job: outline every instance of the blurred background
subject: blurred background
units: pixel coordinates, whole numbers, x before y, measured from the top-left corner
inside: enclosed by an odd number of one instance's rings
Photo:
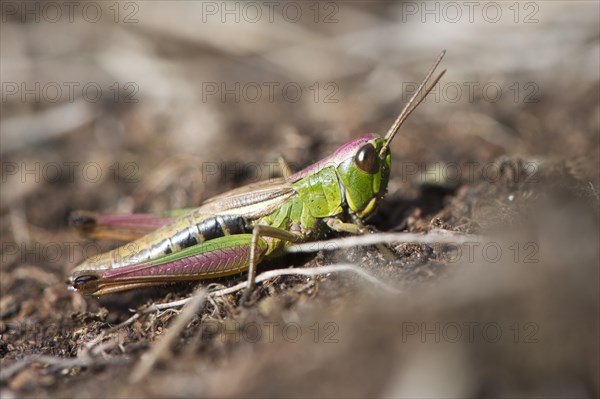
[[[448,50],[441,67],[449,70],[431,95],[410,118],[392,143],[393,167],[388,196],[371,222],[378,230],[426,232],[434,228],[477,234],[497,234],[505,255],[496,263],[476,250],[474,259],[444,257],[445,248],[402,244],[393,247],[394,261],[386,260],[373,248],[286,259],[273,267],[348,261],[367,265],[374,274],[403,288],[400,298],[387,298],[349,277],[278,279],[267,288],[253,309],[237,309],[233,297],[205,307],[164,362],[143,383],[128,384],[126,368],[152,346],[174,317],[172,313],[145,318],[124,337],[112,335],[97,356],[115,361],[115,365],[58,368],[30,365],[2,380],[2,396],[226,396],[445,397],[528,395],[583,397],[598,396],[598,263],[600,14],[598,3],[587,1],[458,2],[414,1],[383,2],[327,1],[223,2],[219,1],[29,2],[1,2],[1,240],[0,365],[5,368],[31,354],[76,357],[100,331],[129,317],[129,308],[186,296],[195,285],[88,299],[67,291],[64,281],[70,270],[85,257],[116,244],[85,242],[70,229],[66,220],[73,209],[86,209],[107,213],[151,212],[194,206],[215,194],[277,174],[276,159],[281,154],[296,169],[309,165],[361,133],[385,133],[440,52]],[[200,324],[207,320],[238,323],[236,328],[253,323],[299,323],[305,332],[298,343],[277,336],[274,342],[223,339],[223,334],[207,337]],[[314,340],[315,326],[334,326],[336,343]],[[491,325],[501,338],[492,338],[480,328]],[[243,277],[221,281],[228,286]]]

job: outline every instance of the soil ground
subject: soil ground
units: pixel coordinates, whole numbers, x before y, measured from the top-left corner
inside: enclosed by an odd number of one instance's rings
[[[599,169],[598,6],[591,4],[541,3],[537,25],[476,23],[468,26],[398,23],[401,4],[338,3],[339,23],[330,25],[303,20],[296,24],[194,24],[198,3],[186,2],[169,9],[140,2],[137,24],[87,23],[79,17],[74,24],[20,23],[20,14],[10,16],[2,28],[2,82],[33,85],[37,82],[95,82],[108,94],[100,102],[85,100],[51,102],[43,91],[39,102],[14,96],[2,101],[2,155],[0,353],[1,397],[421,397],[520,396],[597,397],[599,393]],[[326,156],[343,143],[365,132],[385,132],[406,100],[407,83],[419,82],[440,49],[418,34],[441,28],[438,45],[449,49],[442,66],[449,69],[438,90],[411,117],[392,144],[393,164],[387,195],[368,224],[378,231],[426,233],[444,231],[478,236],[480,241],[457,245],[393,243],[384,250],[375,246],[284,256],[262,264],[260,270],[314,267],[339,263],[354,264],[401,292],[393,295],[354,274],[332,273],[315,277],[282,276],[260,284],[248,306],[239,306],[240,292],[205,301],[142,380],[132,382],[132,371],[148,358],[182,316],[181,308],[144,313],[130,325],[112,328],[148,306],[189,297],[199,283],[181,283],[98,297],[84,297],[68,290],[65,282],[71,269],[89,255],[116,247],[118,242],[95,242],[79,237],[68,224],[68,215],[77,208],[106,213],[156,212],[194,206],[216,194],[269,177],[280,154],[297,170]],[[299,84],[304,96],[297,102],[281,93],[254,101],[243,85],[271,82]],[[479,90],[452,102],[452,83],[464,89],[466,82],[503,90],[501,99]],[[210,282],[228,287],[245,280],[245,273]],[[234,92],[221,98],[222,83]]]

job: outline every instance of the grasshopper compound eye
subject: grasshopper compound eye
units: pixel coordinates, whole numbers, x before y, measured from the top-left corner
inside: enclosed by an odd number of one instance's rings
[[[360,148],[355,157],[355,161],[358,167],[363,171],[370,174],[375,174],[379,169],[379,158],[374,146],[371,144],[366,144]]]

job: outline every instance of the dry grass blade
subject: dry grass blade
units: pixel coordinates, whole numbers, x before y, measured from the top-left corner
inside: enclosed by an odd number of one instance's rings
[[[428,234],[402,233],[384,233],[355,236],[341,238],[293,245],[287,248],[287,252],[294,253],[308,253],[317,252],[321,250],[334,250],[359,246],[366,246],[380,244],[411,243],[430,244],[461,244],[473,242],[480,242],[484,239],[479,236],[459,233],[442,230],[434,230]]]

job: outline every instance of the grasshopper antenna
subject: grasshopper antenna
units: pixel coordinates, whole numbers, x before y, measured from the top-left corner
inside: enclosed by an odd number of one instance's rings
[[[380,154],[384,153],[395,135],[404,122],[413,111],[422,103],[429,93],[439,81],[446,71],[445,69],[437,76],[433,82],[424,92],[424,93],[414,105],[415,100],[420,96],[423,89],[440,63],[446,52],[444,49],[440,54],[435,62],[432,66],[416,91],[411,97],[398,116],[394,123],[388,131],[385,137],[385,142],[381,149]]]

